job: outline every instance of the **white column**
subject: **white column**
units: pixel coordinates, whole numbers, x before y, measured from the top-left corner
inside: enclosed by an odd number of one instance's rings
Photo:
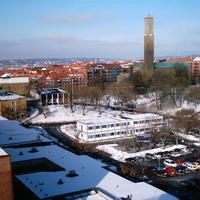
[[[46,105],[48,105],[48,95],[46,93]]]
[[[64,104],[64,92],[63,94],[63,106]]]
[[[59,106],[59,93],[57,93],[57,103]]]
[[[52,106],[53,104],[53,93],[51,96],[52,100],[51,98],[52,102]]]

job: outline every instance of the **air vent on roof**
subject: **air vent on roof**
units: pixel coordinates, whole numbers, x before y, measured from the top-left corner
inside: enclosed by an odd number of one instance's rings
[[[69,170],[69,173],[65,175],[68,177],[74,177],[78,176],[78,175],[75,170]]]
[[[36,147],[32,147],[30,151],[29,152],[33,153],[38,152],[38,149]]]
[[[63,180],[61,179],[59,179],[57,183],[58,184],[64,184]]]

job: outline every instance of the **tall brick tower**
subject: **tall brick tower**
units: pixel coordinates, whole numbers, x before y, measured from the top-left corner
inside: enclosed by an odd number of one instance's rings
[[[149,16],[144,19],[144,61],[145,71],[150,73],[149,74],[149,75],[153,73],[154,69],[154,29],[153,25],[154,21],[153,17],[152,17]]]
[[[10,157],[4,150],[0,148],[0,200],[13,200],[13,196],[12,181],[12,171],[11,166]]]

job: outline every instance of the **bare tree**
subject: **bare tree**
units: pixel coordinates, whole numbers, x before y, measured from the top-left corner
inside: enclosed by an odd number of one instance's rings
[[[122,114],[122,112],[123,108],[125,104],[129,102],[131,99],[132,101],[133,93],[133,85],[129,82],[125,80],[126,81],[122,80],[124,81],[117,82],[110,85],[109,88],[111,95],[112,95],[117,98],[118,102],[120,106],[120,110]]]

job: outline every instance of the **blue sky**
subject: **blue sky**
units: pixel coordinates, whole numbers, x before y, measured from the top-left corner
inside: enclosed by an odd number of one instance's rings
[[[143,35],[144,29],[143,20],[149,13],[154,17],[155,21],[154,25],[155,29],[155,56],[182,56],[200,53],[200,14],[199,10],[200,4],[200,0],[0,0],[0,59],[19,58],[35,58],[54,57],[58,58],[69,57],[100,57],[130,59],[143,58]]]

